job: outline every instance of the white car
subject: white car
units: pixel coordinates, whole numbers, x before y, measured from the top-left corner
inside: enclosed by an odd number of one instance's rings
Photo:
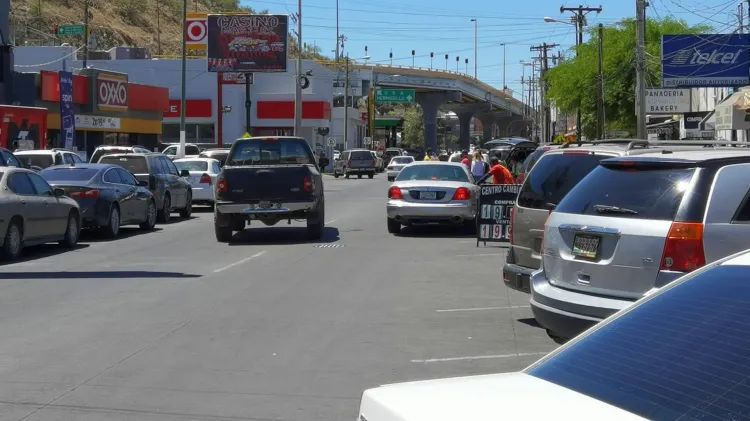
[[[213,208],[215,202],[214,191],[214,186],[217,180],[217,177],[221,170],[220,163],[218,160],[210,158],[181,158],[173,161],[179,171],[186,170],[190,173],[188,180],[192,188],[192,204],[202,204],[207,205]]]
[[[185,158],[192,158],[196,157],[200,154],[201,150],[197,145],[193,144],[185,144]],[[161,152],[166,155],[173,160],[177,158],[179,147],[179,145],[170,145]]]
[[[377,421],[571,420],[580,421],[620,421],[653,420],[663,421],[746,420],[750,399],[745,390],[750,357],[747,339],[750,333],[750,249],[720,260],[688,274],[633,303],[546,356],[521,372],[434,380],[388,385],[364,391],[358,420]]]
[[[376,162],[376,172],[382,172],[385,166],[383,160],[383,158],[374,151],[370,151],[374,158]]]
[[[391,160],[386,170],[387,179],[390,182],[394,181],[402,169],[407,165],[414,162],[414,157],[408,156],[394,156]]]

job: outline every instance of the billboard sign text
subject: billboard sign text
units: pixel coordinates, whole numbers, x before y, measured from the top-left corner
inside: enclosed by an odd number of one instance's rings
[[[746,34],[722,34],[718,35],[662,35],[662,86],[666,88],[715,87],[735,87],[750,84],[750,53],[749,49],[750,35]]]
[[[207,21],[208,38],[207,43],[207,60],[209,72],[285,72],[287,68],[288,44],[288,15],[209,15]]]

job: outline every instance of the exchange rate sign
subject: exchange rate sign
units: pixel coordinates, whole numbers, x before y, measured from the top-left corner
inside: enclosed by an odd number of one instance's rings
[[[208,37],[207,58],[208,72],[287,72],[288,43],[288,15],[209,15],[207,21]]]

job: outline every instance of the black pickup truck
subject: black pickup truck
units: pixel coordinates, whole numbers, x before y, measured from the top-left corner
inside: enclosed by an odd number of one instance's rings
[[[241,231],[253,221],[261,222],[267,226],[272,226],[283,220],[304,219],[307,223],[307,235],[310,240],[319,240],[323,235],[325,211],[323,180],[319,169],[328,165],[328,159],[323,157],[316,159],[306,140],[298,137],[256,137],[239,139],[234,142],[215,185],[215,209],[214,222],[216,239],[220,242],[229,242],[234,231]]]

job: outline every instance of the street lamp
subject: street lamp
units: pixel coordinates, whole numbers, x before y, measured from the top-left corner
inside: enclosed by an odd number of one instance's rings
[[[503,49],[503,90],[507,89],[506,78],[506,43],[502,43]]]
[[[474,22],[475,35],[474,40],[474,49],[475,61],[474,59],[475,67],[474,71],[475,69],[474,76],[476,80],[477,78],[478,50],[478,22],[476,18],[472,18],[470,22]]]

